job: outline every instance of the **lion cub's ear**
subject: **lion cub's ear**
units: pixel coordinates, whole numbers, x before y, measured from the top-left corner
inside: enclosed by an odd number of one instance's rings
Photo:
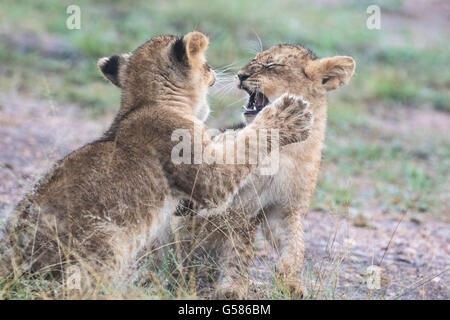
[[[337,89],[346,84],[347,84],[353,75],[355,70],[355,62],[352,57],[344,56],[336,56],[334,57],[325,58],[311,61],[305,70],[305,71],[311,79],[320,80],[325,89],[328,91]]]
[[[120,55],[115,55],[108,57],[104,57],[98,60],[97,64],[100,70],[106,79],[110,81],[119,88],[122,87],[123,81],[123,73],[127,65],[129,60],[130,54],[125,54]]]
[[[174,43],[173,48],[175,56],[180,62],[187,62],[190,64],[194,64],[199,61],[204,63],[204,53],[208,47],[209,41],[207,37],[203,34],[199,32],[190,32],[181,39],[179,39]]]

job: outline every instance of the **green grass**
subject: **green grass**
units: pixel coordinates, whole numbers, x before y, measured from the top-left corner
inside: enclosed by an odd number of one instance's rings
[[[86,86],[97,82],[100,92],[111,85],[102,80],[95,66],[96,60],[103,56],[130,51],[149,38],[161,34],[183,34],[195,29],[205,32],[211,37],[211,46],[208,55],[211,64],[217,67],[233,63],[232,71],[237,70],[259,50],[259,36],[264,47],[283,42],[305,44],[322,56],[337,54],[353,56],[357,62],[357,91],[351,95],[354,102],[393,100],[404,105],[420,106],[426,104],[447,111],[449,104],[450,70],[441,67],[448,65],[450,61],[448,42],[443,39],[441,46],[434,48],[423,48],[411,41],[385,45],[390,36],[385,32],[368,30],[365,26],[365,3],[355,2],[329,8],[313,3],[303,6],[295,2],[260,1],[209,1],[207,7],[202,1],[194,0],[189,1],[153,2],[138,0],[125,3],[117,1],[106,1],[99,3],[88,1],[78,1],[81,11],[81,30],[68,30],[65,23],[67,16],[64,11],[71,1],[18,1],[6,0],[0,6],[0,18],[6,30],[44,37],[51,42],[55,39],[64,43],[71,56],[48,57],[39,45],[22,50],[11,50],[12,45],[4,42],[0,46],[0,56],[9,70],[23,69],[24,74],[21,85],[24,91],[32,91],[37,80],[24,75],[32,74],[42,78],[53,74],[64,75],[61,85],[50,88],[58,99],[76,103],[89,108],[99,108],[101,113],[116,106],[107,94],[102,95],[86,90]],[[394,12],[402,9],[402,1],[380,3],[382,7]],[[277,20],[283,23],[270,23]]]

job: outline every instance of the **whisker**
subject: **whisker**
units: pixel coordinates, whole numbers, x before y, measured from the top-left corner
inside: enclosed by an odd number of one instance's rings
[[[252,29],[252,30],[256,36],[259,44],[259,52],[261,52],[265,49],[263,49],[263,45],[261,39],[255,29]]]
[[[247,97],[243,97],[243,98],[237,100],[225,106],[224,108],[228,108],[235,105],[239,103],[241,103],[246,100],[247,100]]]
[[[238,61],[234,61],[234,62],[227,65],[222,66],[217,68],[217,70],[230,69],[240,62],[242,59]]]
[[[231,89],[236,88],[236,86],[234,82],[228,82],[230,83],[222,84],[218,84],[218,85],[213,87],[211,91],[217,93],[229,92]]]
[[[256,41],[251,40],[250,42],[249,40],[249,46],[245,49],[249,52],[255,55],[256,55],[260,52],[258,48],[257,49],[257,45]]]

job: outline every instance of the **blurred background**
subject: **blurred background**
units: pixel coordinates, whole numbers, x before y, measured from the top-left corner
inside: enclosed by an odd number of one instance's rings
[[[248,1],[193,0],[153,1],[145,0],[111,1],[2,0],[0,4],[0,204],[6,207],[14,204],[36,176],[62,154],[99,135],[117,110],[120,102],[120,91],[103,79],[95,64],[100,57],[131,51],[151,37],[163,34],[183,34],[193,30],[202,31],[210,37],[209,62],[224,77],[212,91],[210,101],[213,111],[209,123],[213,127],[239,122],[247,96],[229,83],[230,77],[260,51],[279,43],[303,44],[315,52],[317,56],[348,55],[354,57],[357,64],[356,73],[349,85],[329,96],[329,122],[320,180],[310,209],[327,217],[344,217],[356,234],[363,229],[379,231],[380,249],[384,248],[399,218],[407,223],[405,242],[415,242],[415,236],[428,227],[427,237],[435,236],[440,260],[434,257],[429,265],[438,268],[448,265],[449,220],[450,116],[450,3],[445,0],[392,0]],[[81,12],[81,29],[69,30],[65,24],[69,16],[65,11],[69,5],[79,5]],[[365,24],[370,15],[366,11],[370,5],[378,5],[381,11],[381,29],[369,30]],[[415,253],[411,263],[421,264]],[[412,249],[426,251],[426,247]]]

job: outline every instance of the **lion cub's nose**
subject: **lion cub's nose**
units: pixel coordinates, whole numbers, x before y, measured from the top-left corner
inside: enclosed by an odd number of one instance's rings
[[[250,75],[243,73],[238,73],[237,75],[239,79],[241,82],[244,81],[248,78],[249,78]]]

